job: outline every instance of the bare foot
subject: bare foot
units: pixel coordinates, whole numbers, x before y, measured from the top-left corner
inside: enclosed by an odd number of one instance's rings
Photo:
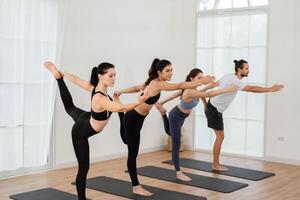
[[[55,78],[56,79],[60,79],[62,76],[60,72],[59,72],[55,66],[55,64],[50,61],[46,61],[44,64],[45,67],[52,73]]]
[[[213,165],[212,170],[217,171],[228,171],[230,170],[226,167],[222,165]]]
[[[176,174],[177,179],[181,180],[182,181],[191,181],[192,179],[184,174],[180,171],[177,171]]]
[[[134,186],[133,189],[133,193],[138,194],[144,196],[151,196],[154,194],[146,190],[140,185],[137,186]]]

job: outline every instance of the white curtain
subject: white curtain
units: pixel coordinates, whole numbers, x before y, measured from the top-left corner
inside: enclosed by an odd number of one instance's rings
[[[50,60],[57,61],[58,49],[57,47],[59,22],[59,0],[0,0],[0,108],[0,172],[3,171],[42,166],[49,162],[49,155],[53,109],[55,89],[54,79],[42,65],[45,60]]]

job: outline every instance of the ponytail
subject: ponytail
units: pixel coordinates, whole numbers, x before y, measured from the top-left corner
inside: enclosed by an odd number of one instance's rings
[[[155,58],[152,63],[148,73],[148,78],[145,83],[145,85],[149,85],[149,84],[152,80],[157,78],[158,77],[158,73],[156,69],[156,66],[159,61],[161,61],[157,58]]]
[[[149,85],[150,82],[155,79],[158,78],[158,71],[162,71],[166,66],[171,65],[171,62],[167,60],[161,60],[157,58],[155,58],[152,63],[150,69],[148,73],[148,78],[145,83],[145,85]]]
[[[99,82],[98,73],[98,67],[93,67],[91,74],[90,80],[90,84],[94,86],[94,87],[97,86],[98,82]]]
[[[90,84],[94,86],[94,87],[97,86],[97,85],[99,81],[98,74],[103,75],[107,73],[108,69],[113,68],[114,68],[114,65],[110,63],[104,62],[102,63],[100,63],[97,67],[93,67],[91,74],[90,80]]]

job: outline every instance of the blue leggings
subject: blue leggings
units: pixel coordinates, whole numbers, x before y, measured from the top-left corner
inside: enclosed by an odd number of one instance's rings
[[[176,106],[170,111],[169,116],[169,126],[172,139],[172,158],[174,166],[176,171],[180,171],[179,157],[179,153],[181,141],[181,128],[184,122],[185,118],[186,118],[190,115],[186,113],[184,113]]]

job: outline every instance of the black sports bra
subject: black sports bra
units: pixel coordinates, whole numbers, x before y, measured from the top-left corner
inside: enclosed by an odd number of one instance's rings
[[[106,110],[98,113],[93,111],[91,107],[91,115],[93,119],[94,117],[94,119],[99,121],[103,121],[108,119],[112,113],[112,112]],[[95,86],[93,90],[92,89],[92,93],[91,100],[95,94],[99,93],[105,96],[108,96],[111,101],[113,101],[113,100],[110,96],[103,93],[104,92],[98,91],[96,93],[95,88]]]
[[[156,103],[159,99],[160,97],[160,93],[157,94],[157,95],[150,97],[144,102],[147,104],[152,105]]]

